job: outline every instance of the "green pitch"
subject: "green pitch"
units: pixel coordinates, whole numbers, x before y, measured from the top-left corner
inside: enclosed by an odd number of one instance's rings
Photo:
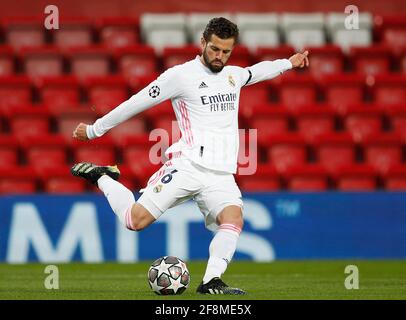
[[[39,264],[15,265],[0,264],[0,299],[120,299],[124,300],[135,299],[157,299],[161,300],[174,299],[222,299],[247,299],[252,300],[259,299],[263,300],[276,299],[406,299],[406,261],[280,261],[272,263],[233,262],[222,279],[230,285],[244,288],[249,294],[245,296],[207,296],[197,295],[195,291],[205,270],[206,262],[189,262],[188,266],[191,274],[191,284],[184,294],[179,296],[158,296],[150,290],[146,275],[150,263],[124,264],[111,263],[97,264],[57,264],[59,271],[59,290],[47,290],[44,286],[45,278],[50,275],[44,273],[45,265]],[[357,265],[359,272],[359,290],[347,290],[344,285],[345,278],[349,275],[344,272],[346,265]]]

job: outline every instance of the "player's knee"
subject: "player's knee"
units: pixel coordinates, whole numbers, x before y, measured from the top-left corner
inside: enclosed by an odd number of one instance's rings
[[[132,225],[133,231],[140,231],[146,228],[147,226],[147,224],[145,222],[141,221],[135,221],[137,222],[133,222]]]
[[[242,215],[238,217],[237,217],[234,219],[233,220],[231,223],[235,226],[241,229],[242,231],[244,223],[242,216]]]
[[[239,208],[232,206],[233,207],[228,207],[223,210],[217,217],[217,221],[219,225],[224,224],[231,224],[238,228],[242,230],[244,225],[243,217],[241,208]]]
[[[134,203],[131,213],[131,222],[132,230],[136,231],[140,231],[144,229],[149,226],[149,225],[155,221],[155,218],[141,205],[137,203],[135,205]]]

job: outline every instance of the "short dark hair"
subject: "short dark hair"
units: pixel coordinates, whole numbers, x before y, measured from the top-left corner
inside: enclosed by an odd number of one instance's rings
[[[238,40],[239,31],[237,25],[227,19],[223,17],[217,17],[211,19],[207,25],[203,33],[203,37],[206,42],[210,41],[212,33],[213,34],[222,39],[226,39],[233,38],[236,44]]]

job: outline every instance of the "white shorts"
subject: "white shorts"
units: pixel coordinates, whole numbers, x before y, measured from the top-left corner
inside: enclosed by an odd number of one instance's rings
[[[166,162],[156,173],[151,176],[145,189],[141,190],[143,193],[137,201],[142,205],[157,219],[168,209],[180,204],[192,198],[197,204],[205,219],[205,226],[211,230],[215,230],[217,226],[216,217],[226,206],[235,205],[243,208],[242,195],[235,181],[234,176],[230,173],[223,173],[204,168],[194,163],[186,158],[182,157],[172,159]]]

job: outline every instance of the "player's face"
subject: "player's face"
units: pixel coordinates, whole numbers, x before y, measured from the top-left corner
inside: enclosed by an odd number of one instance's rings
[[[217,73],[221,71],[228,61],[232,51],[234,47],[235,42],[234,38],[222,39],[213,34],[211,37],[210,41],[206,42],[203,37],[201,42],[203,53],[202,55],[206,66],[213,72]]]

